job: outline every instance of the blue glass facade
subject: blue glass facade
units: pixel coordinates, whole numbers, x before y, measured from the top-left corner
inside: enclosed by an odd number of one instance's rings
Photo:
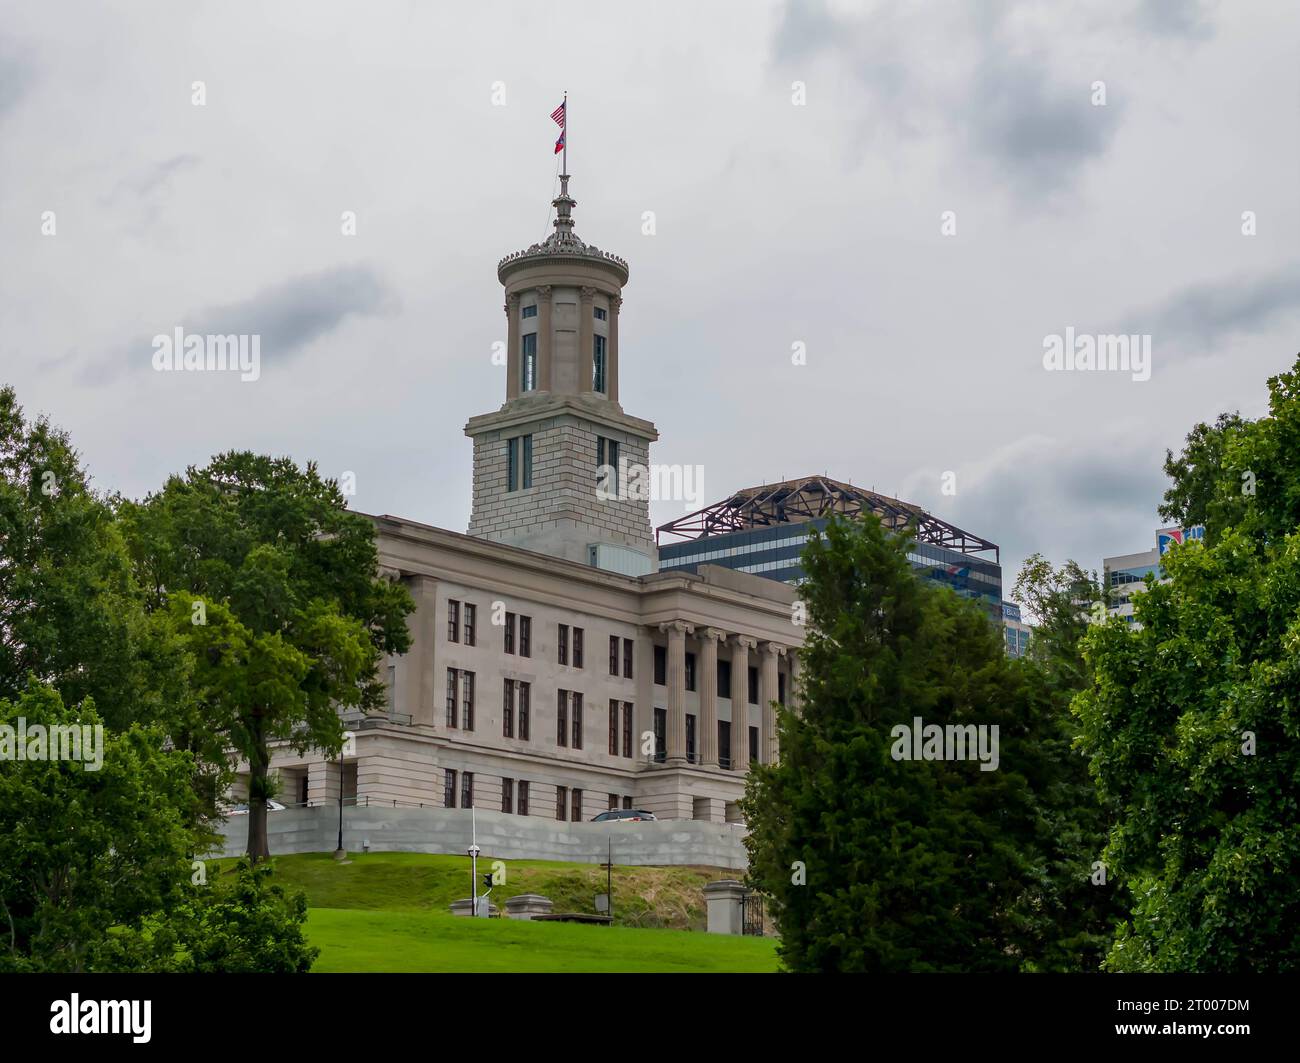
[[[694,572],[699,564],[709,563],[796,584],[806,577],[799,560],[812,528],[824,528],[827,519],[816,519],[708,536],[689,541],[659,546],[660,571],[684,570]],[[951,589],[960,596],[976,599],[996,622],[1002,623],[1002,586],[1000,565],[993,561],[926,543],[913,543],[907,558],[919,575]]]

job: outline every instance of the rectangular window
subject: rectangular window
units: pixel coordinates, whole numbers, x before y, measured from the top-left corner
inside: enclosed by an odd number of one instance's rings
[[[556,791],[556,819],[560,821],[565,821],[567,816],[568,794],[567,787],[557,786]]]
[[[686,733],[686,752],[687,762],[695,763],[696,734],[696,715],[688,713],[685,717]]]
[[[530,736],[530,699],[531,683],[521,681],[518,685],[518,736],[520,740],[528,741]]]
[[[465,603],[464,608],[464,645],[472,647],[476,645],[476,606],[469,603]]]
[[[617,810],[619,806],[619,796],[616,794],[608,794],[608,810]]]
[[[508,493],[518,490],[519,480],[519,462],[520,440],[518,436],[506,440],[507,458],[507,482],[506,489]]]
[[[654,739],[655,747],[654,760],[663,763],[666,759],[666,708],[654,708]]]
[[[503,813],[514,813],[514,783],[513,779],[507,778],[502,778],[502,805],[501,809]]]
[[[527,616],[519,616],[519,655],[525,657],[531,657],[531,652],[530,648],[531,640],[531,618]]]
[[[623,809],[627,810],[631,810],[633,806],[631,796],[625,796],[623,799]]]
[[[571,710],[573,734],[572,749],[583,749],[583,694],[574,691],[571,695]]]
[[[633,704],[624,702],[623,707],[623,756],[631,758],[633,754],[632,747],[633,721]]]
[[[558,637],[558,663],[561,665],[568,665],[568,660],[569,626],[561,623],[558,627],[559,634]]]
[[[665,646],[654,646],[654,683],[657,685],[666,685],[666,673],[667,651]]]
[[[572,790],[571,799],[571,820],[574,822],[581,822],[583,818],[582,802],[583,800],[583,791],[576,788]]]
[[[688,652],[685,655],[685,689],[688,691],[696,691],[696,654]]]
[[[457,775],[456,770],[446,769],[444,773],[444,806],[450,808],[456,807],[456,789]]]
[[[568,692],[564,690],[557,690],[557,745],[561,747],[567,747],[568,739],[568,717],[567,713],[568,697]]]
[[[465,731],[474,731],[474,701],[475,673],[467,671],[461,671],[462,689],[462,726]]]
[[[755,726],[749,726],[749,752],[751,762],[759,762],[759,728]]]
[[[572,657],[573,667],[580,669],[584,667],[584,629],[575,626],[572,630]]]
[[[623,639],[623,676],[628,679],[633,679],[633,648],[634,644],[632,639]]]
[[[731,699],[731,663],[727,661],[717,661],[717,697]]]
[[[610,498],[621,498],[621,482],[619,466],[620,445],[617,441],[597,436],[597,483],[604,495]]]
[[[387,668],[386,693],[386,699],[387,707],[390,712],[396,712],[396,665],[389,665]]]
[[[619,704],[618,700],[610,699],[609,705],[608,750],[610,756],[618,756],[619,722]]]
[[[460,602],[453,600],[448,600],[448,641],[455,643],[459,640],[459,614]]]
[[[593,338],[594,343],[593,350],[593,378],[592,391],[602,394],[606,392],[606,337],[596,334]]]
[[[503,737],[512,738],[514,729],[514,681],[508,678],[504,680],[503,689],[502,717]]]
[[[516,614],[507,612],[505,616],[504,635],[504,652],[512,655],[515,651],[515,636]]]
[[[457,690],[457,673],[455,669],[447,669],[446,705],[446,727],[451,728],[456,728],[458,719]]]
[[[725,769],[729,769],[731,765],[731,723],[727,721],[718,721],[718,740],[719,766]]]
[[[758,669],[752,666],[748,668],[748,703],[753,704],[758,704],[758,692],[759,688]]]
[[[534,331],[522,335],[521,380],[521,391],[526,392],[535,390],[537,385],[537,335]]]
[[[463,772],[461,780],[461,808],[470,808],[473,804],[473,773],[469,772]]]
[[[529,815],[529,782],[522,780],[518,781],[518,793],[517,814],[524,816]]]
[[[533,487],[533,447],[532,434],[522,436],[522,488],[527,489]]]
[[[619,673],[618,671],[619,663],[619,647],[620,641],[618,636],[609,636],[609,674],[616,677]]]
[[[522,307],[521,310],[521,317],[525,319],[537,317],[537,304],[530,304]]]
[[[783,707],[786,703],[786,677],[784,672],[778,672],[778,695],[777,700]]]
[[[594,307],[593,310],[594,318],[597,320],[607,320],[607,313],[605,309],[600,307]]]

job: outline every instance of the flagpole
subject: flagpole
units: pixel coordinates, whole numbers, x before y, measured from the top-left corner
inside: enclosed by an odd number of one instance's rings
[[[565,175],[568,176],[567,159],[567,133],[569,124],[567,108],[567,89],[564,94],[564,119],[565,123],[562,131],[564,136],[563,163],[563,170]]]

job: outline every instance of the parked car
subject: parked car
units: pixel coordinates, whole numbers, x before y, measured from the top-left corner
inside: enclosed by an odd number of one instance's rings
[[[249,813],[249,807],[247,803],[242,803],[233,806],[227,811],[226,815],[245,815]],[[285,806],[274,800],[267,800],[267,811],[270,812],[284,810]]]
[[[604,812],[593,818],[592,822],[608,822],[621,821],[625,822],[656,821],[656,816],[648,811],[636,809],[617,809]]]

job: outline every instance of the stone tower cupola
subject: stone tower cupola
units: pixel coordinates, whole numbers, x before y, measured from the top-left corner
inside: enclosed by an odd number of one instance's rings
[[[626,476],[628,466],[648,467],[649,444],[659,437],[653,423],[625,414],[619,401],[619,313],[629,272],[625,260],[582,241],[575,232],[568,174],[564,174],[555,207],[554,231],[543,241],[499,261],[498,278],[504,288],[507,338],[505,403],[498,410],[469,419],[464,432],[474,440],[474,489],[469,534],[635,575],[654,570],[656,553],[643,486],[649,480],[643,473]]]

